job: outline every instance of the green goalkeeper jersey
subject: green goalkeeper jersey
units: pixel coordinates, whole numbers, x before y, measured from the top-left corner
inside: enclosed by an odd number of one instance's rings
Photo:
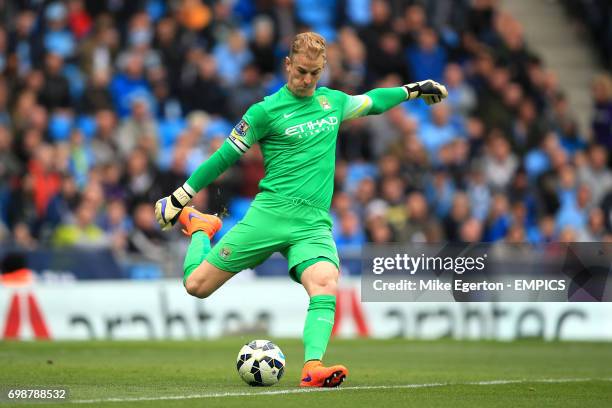
[[[228,141],[240,155],[255,143],[259,141],[264,159],[265,175],[259,185],[262,192],[270,192],[290,198],[296,198],[314,206],[328,209],[333,195],[336,142],[340,124],[345,120],[366,114],[372,104],[370,98],[364,95],[350,96],[342,92],[323,87],[318,88],[311,97],[298,97],[291,93],[285,84],[278,92],[266,97],[262,101],[251,106],[231,133]]]
[[[329,209],[333,192],[336,138],[342,121],[362,116],[382,113],[406,100],[410,96],[404,87],[374,89],[362,95],[351,96],[339,91],[321,87],[311,97],[296,97],[285,85],[281,90],[250,107],[240,122],[236,125],[225,143],[189,177],[183,187],[191,197],[218,177],[255,143],[259,142],[262,148],[266,175],[259,185],[262,191],[298,200],[319,208]]]

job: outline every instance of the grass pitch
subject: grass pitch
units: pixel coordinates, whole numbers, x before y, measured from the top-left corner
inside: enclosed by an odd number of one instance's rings
[[[418,342],[402,340],[332,340],[325,361],[347,364],[351,374],[341,389],[301,391],[297,386],[302,364],[302,346],[298,340],[273,339],[287,355],[286,374],[278,385],[266,388],[252,388],[243,383],[236,373],[235,360],[238,349],[251,338],[233,338],[212,341],[172,342],[0,342],[0,388],[68,387],[71,399],[62,403],[12,403],[0,402],[0,406],[143,407],[242,407],[246,406],[311,407],[510,407],[612,407],[612,343],[551,343],[524,341],[507,343],[446,341]]]

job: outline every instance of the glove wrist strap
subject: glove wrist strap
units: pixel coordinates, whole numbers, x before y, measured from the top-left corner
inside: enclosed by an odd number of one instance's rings
[[[406,90],[407,96],[407,100],[412,100],[418,98],[421,94],[421,88],[419,84],[417,83],[412,83],[408,84],[402,86]]]
[[[181,186],[174,191],[171,196],[171,200],[173,205],[180,208],[184,207],[190,201],[193,196],[194,195],[190,195],[188,191],[183,187],[185,186]]]

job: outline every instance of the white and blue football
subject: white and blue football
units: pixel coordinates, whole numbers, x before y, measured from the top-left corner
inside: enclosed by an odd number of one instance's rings
[[[237,358],[237,369],[240,376],[246,383],[252,386],[270,386],[278,383],[284,373],[285,363],[285,356],[278,346],[268,340],[253,340],[245,345],[241,348]]]

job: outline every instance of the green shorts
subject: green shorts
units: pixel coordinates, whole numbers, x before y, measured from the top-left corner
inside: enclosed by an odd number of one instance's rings
[[[260,193],[256,197],[244,218],[228,231],[212,249],[206,258],[209,263],[225,271],[236,273],[249,268],[253,268],[262,263],[275,252],[280,252],[288,261],[290,276],[300,284],[300,276],[296,276],[294,267],[305,261],[318,257],[325,258],[339,268],[339,260],[336,247],[332,235],[332,223],[329,211],[301,203],[297,200],[279,197],[271,193]]]

